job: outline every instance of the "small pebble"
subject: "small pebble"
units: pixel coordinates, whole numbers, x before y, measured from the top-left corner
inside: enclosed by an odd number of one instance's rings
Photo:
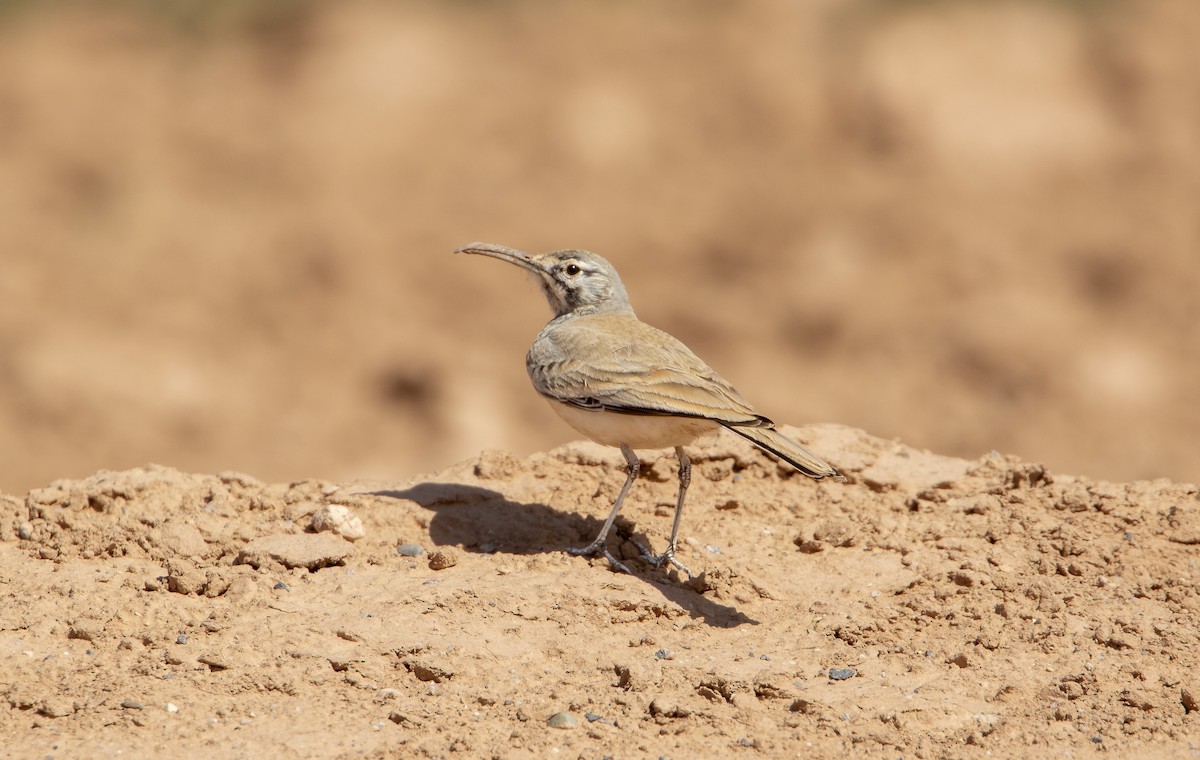
[[[563,729],[572,729],[578,727],[578,720],[574,716],[567,712],[559,712],[550,717],[547,722],[548,727]]]
[[[673,659],[673,654],[669,649],[663,648],[655,651],[655,657],[662,660],[668,660]]]
[[[121,707],[127,709],[140,710],[144,709],[142,704],[134,700],[123,700],[120,704]]]
[[[449,568],[455,566],[458,562],[457,553],[448,548],[443,548],[430,554],[428,562],[430,569],[437,571]]]
[[[415,557],[424,554],[425,550],[420,544],[401,544],[396,547],[396,551],[400,556]]]
[[[174,704],[172,703],[167,703],[165,708],[168,713],[177,713],[179,708]]]
[[[276,583],[273,587],[274,590],[290,591],[288,585],[281,581]]]
[[[33,527],[31,523],[27,522],[21,522],[18,527],[18,535],[20,539],[27,540],[31,538],[33,534]]]
[[[850,679],[856,675],[856,671],[854,669],[846,668],[831,668],[828,672],[828,677],[832,680],[838,681]]]
[[[188,643],[188,639],[187,635],[181,634],[176,638],[176,643],[181,645],[185,645]]]
[[[69,716],[75,711],[74,704],[70,701],[64,698],[50,698],[45,701],[39,709],[39,713],[50,718],[57,718]]]
[[[648,708],[649,713],[653,716],[659,716],[673,718],[680,718],[687,717],[688,711],[680,708],[677,702],[668,698],[660,696],[653,698]]]
[[[313,515],[310,524],[310,529],[317,533],[329,531],[336,534],[349,541],[355,541],[365,537],[365,530],[360,518],[345,506],[334,504],[321,506]]]

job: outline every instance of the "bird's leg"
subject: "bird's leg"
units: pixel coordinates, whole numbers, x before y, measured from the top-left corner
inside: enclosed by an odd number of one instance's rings
[[[690,460],[681,446],[676,446],[675,451],[679,464],[679,489],[671,534],[667,549],[660,555],[654,556],[646,547],[638,546],[643,555],[648,562],[657,568],[669,563],[686,574],[689,579],[693,577],[691,571],[675,557],[678,533],[680,525],[685,495],[690,483],[691,467]]]
[[[601,553],[609,562],[613,569],[632,574],[628,567],[613,557],[606,547],[606,541],[607,535],[613,524],[625,498],[632,484],[639,474],[640,470],[640,462],[633,450],[623,443],[620,448],[627,462],[627,478],[618,495],[610,513],[596,539],[586,547],[567,549],[568,553],[577,556],[591,555]]]

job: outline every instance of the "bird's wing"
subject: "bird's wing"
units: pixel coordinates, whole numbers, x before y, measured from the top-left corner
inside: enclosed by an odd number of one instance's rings
[[[534,386],[542,395],[584,408],[632,414],[661,414],[709,419],[727,425],[759,427],[773,424],[755,412],[739,393],[679,340],[636,319],[628,313],[575,316],[553,322],[537,338],[527,357],[527,367]]]

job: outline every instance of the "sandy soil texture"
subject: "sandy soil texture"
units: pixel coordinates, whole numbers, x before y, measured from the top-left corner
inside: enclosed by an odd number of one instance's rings
[[[156,466],[63,481],[0,501],[0,737],[6,757],[451,757],[867,756],[944,757],[1190,756],[1200,748],[1200,631],[1195,580],[1200,511],[1197,487],[1166,482],[1109,483],[1071,477],[997,453],[972,461],[939,456],[828,424],[790,431],[843,468],[850,481],[813,483],[727,434],[698,450],[680,557],[697,573],[691,581],[647,567],[629,539],[661,547],[669,528],[675,487],[671,459],[647,464],[610,544],[634,568],[631,576],[563,551],[592,537],[623,478],[616,451],[581,442],[523,459],[495,451],[403,484],[300,482],[268,485],[242,474],[194,475]]]

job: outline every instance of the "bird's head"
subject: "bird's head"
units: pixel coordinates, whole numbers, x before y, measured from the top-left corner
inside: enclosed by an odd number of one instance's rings
[[[539,254],[531,254],[504,246],[486,243],[473,243],[454,251],[458,253],[480,254],[500,259],[527,269],[535,274],[556,317],[571,313],[630,310],[627,293],[614,267],[606,259],[592,252],[579,250],[565,250]]]

